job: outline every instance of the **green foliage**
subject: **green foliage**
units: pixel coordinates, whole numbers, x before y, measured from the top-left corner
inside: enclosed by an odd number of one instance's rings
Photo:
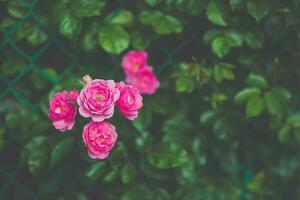
[[[0,199],[86,200],[91,199],[128,200],[206,200],[299,199],[300,137],[299,87],[300,83],[300,4],[298,0],[136,0],[129,1],[89,0],[47,0],[43,1],[17,0],[0,0],[0,116],[1,120],[0,131]],[[126,79],[120,65],[122,57],[126,52],[133,49],[146,50],[148,54],[148,61],[159,78],[160,87],[156,95],[144,95],[143,106],[137,119],[131,121],[124,119],[116,109],[114,118],[108,120],[116,126],[119,140],[106,160],[90,159],[81,138],[82,128],[89,120],[77,117],[75,127],[71,132],[60,133],[54,129],[48,117],[48,101],[55,92],[74,88],[81,89],[80,77],[88,73],[94,78],[121,80]]]

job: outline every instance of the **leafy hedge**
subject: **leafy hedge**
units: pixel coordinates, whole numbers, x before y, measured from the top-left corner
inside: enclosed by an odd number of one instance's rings
[[[163,200],[280,199],[300,199],[300,182],[300,114],[299,110],[300,60],[299,36],[300,32],[300,0],[136,0],[132,1],[84,0],[9,0],[0,0],[0,7],[0,71],[0,117],[2,122],[0,128],[0,199],[70,199]],[[82,119],[70,133],[59,133],[53,129],[47,116],[48,100],[54,92],[80,86],[78,79],[87,72],[93,77],[120,80],[125,79],[119,65],[123,53],[131,49],[146,49],[149,54],[149,61],[158,75],[162,86],[154,96],[145,96],[143,108],[138,118],[132,124],[118,115],[112,122],[118,127],[118,144],[106,161],[89,159],[82,144],[80,128],[88,121]]]

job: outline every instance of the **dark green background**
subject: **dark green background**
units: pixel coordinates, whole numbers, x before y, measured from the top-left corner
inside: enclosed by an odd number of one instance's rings
[[[19,199],[64,200],[214,200],[296,200],[300,198],[300,99],[300,42],[300,0],[294,0],[74,0],[0,0],[0,195],[1,200]],[[47,116],[49,99],[55,92],[74,88],[81,89],[80,78],[87,73],[95,78],[125,80],[120,65],[122,56],[131,49],[146,49],[150,62],[162,85],[154,96],[144,96],[144,106],[138,118],[132,122],[124,118],[117,111],[110,121],[117,127],[118,143],[107,160],[94,160],[89,158],[82,143],[81,134],[82,128],[89,120],[78,116],[73,130],[62,134],[53,128]]]

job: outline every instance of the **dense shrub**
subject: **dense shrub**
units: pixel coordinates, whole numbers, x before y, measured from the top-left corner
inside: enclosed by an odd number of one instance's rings
[[[142,0],[127,1],[115,0],[0,0],[0,96],[1,100],[0,109],[0,195],[1,199],[56,199],[161,200],[176,199],[181,200],[300,199],[300,115],[299,111],[300,57],[299,35],[300,31],[300,0]],[[49,98],[57,91],[81,87],[79,80],[87,72],[93,77],[118,80],[124,79],[120,64],[123,53],[132,49],[145,49],[149,54],[149,61],[162,84],[156,95],[144,96],[144,106],[138,118],[131,123],[118,114],[110,121],[118,127],[118,145],[112,151],[110,157],[103,161],[90,159],[86,154],[81,138],[81,127],[89,121],[82,118],[71,132],[61,134],[53,128],[47,116]]]

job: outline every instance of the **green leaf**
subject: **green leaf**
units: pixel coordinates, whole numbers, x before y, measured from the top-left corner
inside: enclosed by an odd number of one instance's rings
[[[262,88],[262,89],[267,87],[268,85],[268,84],[265,78],[257,74],[252,73],[250,74],[249,75],[246,80],[246,83],[250,85],[251,86]]]
[[[295,132],[294,130],[295,137],[298,143],[300,143],[300,128],[295,128]]]
[[[84,17],[99,16],[102,9],[105,6],[106,2],[105,0],[72,0],[74,1],[70,2],[70,6],[73,12],[79,17]]]
[[[209,29],[211,30],[206,31],[203,37],[204,43],[206,44],[210,44],[213,39],[221,35],[222,33],[222,31],[214,29]]]
[[[161,18],[160,18],[152,24],[153,27],[156,32],[161,35],[167,35],[173,33],[178,33],[182,31],[182,26],[181,21],[179,21],[176,17],[168,15],[166,15]]]
[[[145,10],[147,11],[142,11],[140,14],[140,19],[141,23],[145,24],[146,25],[151,25],[155,23],[161,19],[163,18],[164,14],[162,12],[158,11],[149,11]]]
[[[33,45],[33,46],[38,45],[44,42],[48,39],[48,35],[43,31],[39,28],[37,27],[33,27],[32,31],[30,35],[28,35],[27,40],[29,43]]]
[[[73,137],[68,137],[58,142],[53,148],[51,153],[50,162],[50,167],[54,167],[55,166],[65,158],[71,152],[74,145],[75,138]]]
[[[124,184],[127,184],[133,181],[135,177],[136,173],[136,167],[131,163],[128,162],[122,167],[121,172],[121,178]]]
[[[182,144],[183,143],[187,142],[187,138],[186,136],[193,130],[193,126],[192,124],[187,117],[181,114],[174,114],[174,116],[169,118],[169,119],[164,122],[163,127],[164,135],[162,139],[165,142],[178,142]]]
[[[59,23],[59,30],[61,34],[70,39],[74,38],[77,35],[81,32],[82,25],[82,21],[81,19],[69,14],[65,14],[67,15],[64,15]]]
[[[259,96],[253,96],[255,97],[251,97],[248,101],[246,105],[246,113],[248,117],[255,117],[259,115],[260,115],[264,108],[264,106],[263,99]]]
[[[14,17],[19,18],[23,17],[27,12],[26,11],[23,7],[21,7],[19,3],[12,1],[8,3],[7,6],[7,10],[10,15]]]
[[[226,26],[227,24],[225,18],[225,12],[224,8],[220,3],[220,1],[217,1],[211,0],[207,6],[207,11],[206,13],[209,20],[214,24],[222,26]]]
[[[235,30],[230,30],[225,32],[226,37],[230,39],[230,43],[232,47],[240,47],[243,43],[244,39],[244,35],[241,33]]]
[[[194,80],[188,77],[179,77],[176,81],[176,91],[179,92],[192,92],[195,86],[195,84]]]
[[[249,47],[250,47],[254,49],[258,49],[263,47],[265,42],[265,36],[263,32],[257,31],[252,32],[246,33],[245,40]]]
[[[113,169],[111,170],[107,173],[105,175],[102,180],[102,181],[107,183],[112,182],[118,178],[119,174],[118,172],[120,171],[116,169]]]
[[[231,47],[228,42],[227,38],[222,36],[218,36],[220,37],[217,37],[212,41],[211,46],[213,53],[216,55],[220,58],[224,57],[226,55],[230,52],[231,48]]]
[[[133,19],[133,16],[131,12],[127,10],[117,10],[108,15],[105,19],[106,22],[111,24],[118,25],[127,25],[131,23]]]
[[[276,96],[282,101],[285,101],[286,102],[290,100],[292,96],[290,92],[285,88],[281,87],[274,87],[276,88],[272,88],[271,92]]]
[[[232,70],[233,69],[226,68],[222,68],[222,77],[227,80],[235,80],[235,76]]]
[[[132,32],[131,38],[131,42],[134,49],[136,49],[141,50],[146,48],[150,45],[152,40],[152,36],[145,30],[146,31],[140,30],[136,30],[138,31]]]
[[[134,127],[141,132],[147,129],[147,128],[150,124],[152,120],[152,113],[146,109],[144,108],[139,111],[139,115],[138,116],[133,122]]]
[[[235,11],[240,10],[244,7],[246,2],[244,1],[246,0],[229,0],[229,4],[232,11]]]
[[[215,65],[214,70],[213,72],[215,81],[218,83],[222,82],[223,78],[222,72],[222,68],[220,66],[216,66]]]
[[[235,95],[234,99],[235,103],[240,104],[244,103],[245,102],[251,97],[257,96],[261,94],[261,90],[260,89],[255,87],[250,87],[252,88],[246,88],[240,91]]]
[[[145,0],[147,3],[153,7],[157,5],[162,1],[160,0]]]
[[[281,105],[279,99],[271,92],[267,92],[264,97],[265,103],[265,105],[269,113],[275,115],[275,114],[279,114],[281,109]]]
[[[150,164],[156,167],[161,169],[165,169],[177,167],[181,166],[188,162],[188,157],[187,152],[183,147],[176,143],[167,142],[163,142],[158,144],[154,146],[147,156],[147,159]]]
[[[103,26],[100,30],[98,37],[98,40],[100,44],[107,52],[115,54],[119,54],[129,47],[130,38],[128,34],[121,26],[111,25],[106,25],[108,26]]]
[[[261,20],[261,19],[265,17],[269,12],[269,8],[267,3],[266,0],[247,0],[247,9],[248,13],[254,17],[258,24]]]
[[[93,164],[86,170],[85,175],[89,178],[93,180],[95,180],[99,178],[101,176],[107,173],[108,169],[108,168],[105,162],[101,161],[97,161],[99,162]]]
[[[81,44],[84,50],[88,51],[90,50],[94,50],[98,45],[97,39],[100,25],[96,22],[91,24],[90,24],[87,29],[87,30],[84,34],[82,38]]]
[[[27,164],[30,172],[35,176],[37,176],[42,170],[46,165],[46,163],[48,156],[48,149],[47,138],[43,136],[39,136],[32,138],[29,143],[26,144],[25,149],[25,153],[27,156]]]
[[[282,143],[286,143],[288,142],[290,137],[291,127],[288,125],[286,125],[282,127],[279,131],[277,135],[278,140]]]
[[[287,121],[288,125],[290,125],[294,127],[295,128],[300,128],[300,115],[298,114],[294,114],[290,116],[289,117]]]

